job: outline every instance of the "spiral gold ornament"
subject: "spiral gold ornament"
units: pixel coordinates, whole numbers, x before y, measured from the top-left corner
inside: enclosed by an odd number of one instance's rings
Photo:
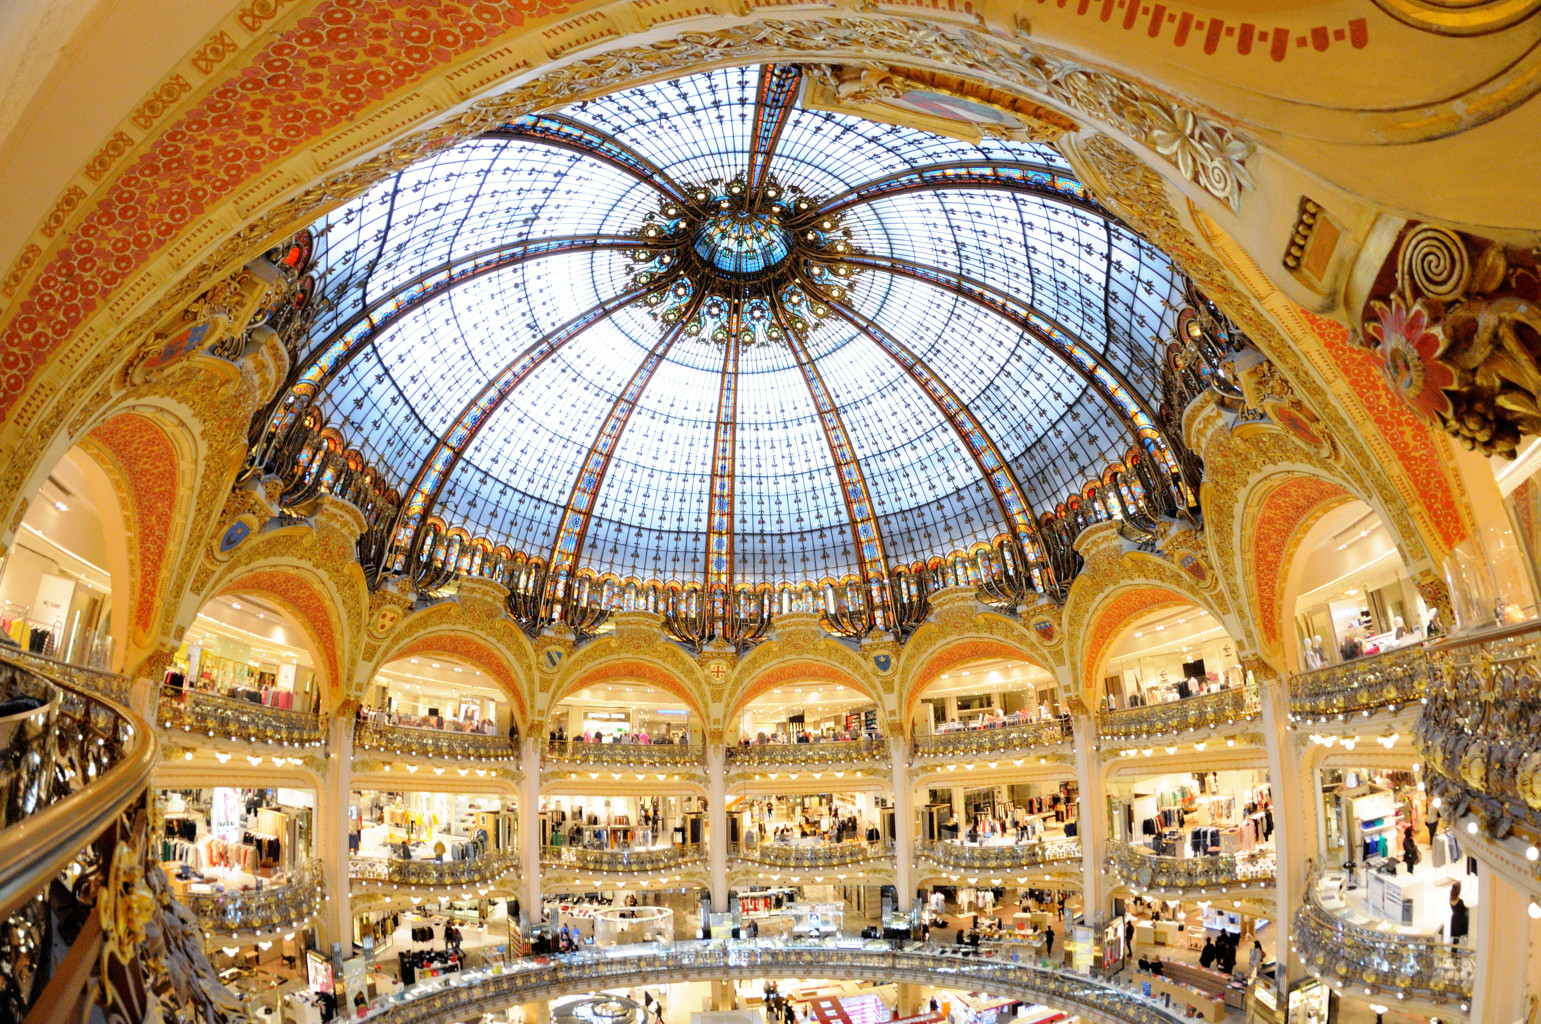
[[[1425,297],[1441,301],[1449,301],[1464,295],[1470,283],[1472,270],[1464,243],[1455,233],[1440,227],[1421,225],[1409,233],[1403,243],[1399,257],[1398,280],[1410,301]]]

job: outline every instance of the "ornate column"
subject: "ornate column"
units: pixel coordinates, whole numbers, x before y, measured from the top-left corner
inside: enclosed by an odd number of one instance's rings
[[[518,811],[518,843],[521,881],[520,898],[527,924],[540,922],[542,915],[541,867],[541,843],[539,809],[543,739],[540,729],[532,728],[522,741],[521,758],[522,775]]]
[[[895,820],[895,886],[899,910],[908,910],[916,893],[913,877],[915,820],[913,810],[913,786],[910,780],[908,761],[909,751],[906,737],[899,735],[890,738]]]
[[[1534,1008],[1527,1005],[1527,998],[1541,995],[1541,979],[1527,974],[1531,950],[1540,937],[1541,922],[1530,920],[1528,910],[1532,897],[1485,863],[1479,863],[1477,882],[1477,905],[1472,908],[1468,942],[1476,952],[1476,967],[1469,1016],[1470,1024],[1514,1024],[1534,1014]]]
[[[1083,915],[1088,924],[1095,925],[1105,918],[1110,909],[1107,904],[1109,887],[1103,874],[1107,853],[1107,804],[1101,771],[1096,753],[1096,726],[1094,717],[1082,701],[1073,697],[1069,703],[1071,709],[1074,752],[1078,789],[1077,831],[1082,845]]]
[[[707,834],[710,894],[713,912],[726,912],[728,908],[727,862],[728,858],[728,832],[726,806],[726,783],[725,750],[722,735],[708,737],[706,755],[708,794]]]
[[[358,705],[353,701],[346,701],[328,722],[326,767],[317,801],[316,846],[327,897],[318,920],[322,950],[329,951],[333,943],[341,943],[346,956],[352,943],[348,844],[353,748],[353,727]]]
[[[1270,664],[1255,658],[1243,660],[1243,665],[1257,683],[1272,798],[1276,868],[1276,906],[1280,909],[1274,924],[1275,954],[1284,970],[1276,971],[1277,994],[1282,1001],[1290,983],[1301,978],[1301,967],[1291,954],[1291,915],[1304,901],[1308,861],[1316,852],[1314,795],[1309,791],[1313,780],[1303,765],[1301,755],[1288,728],[1288,683]]]

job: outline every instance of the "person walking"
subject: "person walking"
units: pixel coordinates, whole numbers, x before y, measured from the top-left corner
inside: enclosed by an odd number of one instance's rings
[[[1460,883],[1456,882],[1452,886],[1450,897],[1450,927],[1449,932],[1451,944],[1461,944],[1469,932],[1469,911],[1460,894],[1461,890]]]

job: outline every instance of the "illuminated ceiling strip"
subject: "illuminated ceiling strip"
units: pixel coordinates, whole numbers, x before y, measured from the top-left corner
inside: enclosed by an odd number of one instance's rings
[[[847,509],[853,536],[856,542],[863,578],[879,628],[891,631],[897,623],[888,586],[888,564],[872,501],[852,443],[837,407],[802,340],[782,323],[784,338],[793,355],[818,411],[834,464],[841,482],[841,490]]]
[[[1041,553],[1035,516],[1017,480],[993,440],[961,399],[913,350],[850,307],[821,294],[821,298],[838,314],[862,332],[877,345],[921,387],[970,453],[984,478],[992,490],[1009,526],[1024,549],[1033,558]]]
[[[947,189],[998,190],[1035,195],[1072,205],[1106,219],[1112,216],[1095,201],[1082,183],[1074,177],[1044,165],[1026,162],[1004,162],[950,162],[916,168],[884,176],[862,184],[829,199],[818,210],[818,214],[834,213],[878,198],[908,193]]]
[[[727,589],[732,585],[735,496],[737,390],[740,346],[735,331],[725,347],[724,362],[720,388],[713,448],[712,474],[709,493],[708,532],[704,577],[709,588],[719,585]]]
[[[652,247],[631,235],[603,235],[567,236],[529,240],[488,248],[461,259],[443,263],[404,282],[343,322],[314,350],[292,393],[307,398],[324,391],[332,379],[374,338],[413,311],[469,280],[537,259],[587,251],[622,250]]]
[[[961,274],[899,258],[863,254],[840,256],[843,262],[925,282],[962,297],[996,314],[1039,340],[1077,372],[1104,400],[1111,410],[1128,424],[1136,439],[1156,442],[1164,451],[1166,442],[1155,421],[1153,412],[1140,394],[1059,322],[1043,315],[1033,307],[1007,294]]]
[[[553,608],[564,598],[567,586],[580,558],[596,500],[605,478],[614,452],[636,406],[659,366],[692,317],[699,297],[687,312],[665,331],[616,398],[590,449],[571,491],[549,562],[547,598]]]
[[[680,187],[660,168],[617,139],[590,126],[553,114],[523,115],[508,124],[484,133],[489,137],[542,143],[576,152],[616,167],[675,201],[684,202],[685,196]]]
[[[407,492],[409,498],[403,507],[395,534],[398,543],[416,534],[430,511],[437,503],[444,484],[491,415],[548,358],[588,329],[649,291],[652,287],[638,286],[589,308],[531,345],[488,380],[451,423],[429,456],[421,463]]]
[[[795,65],[769,64],[761,68],[758,83],[754,122],[750,137],[751,147],[747,166],[746,183],[752,201],[769,177],[769,168],[781,135],[790,117],[801,82],[801,69]]]

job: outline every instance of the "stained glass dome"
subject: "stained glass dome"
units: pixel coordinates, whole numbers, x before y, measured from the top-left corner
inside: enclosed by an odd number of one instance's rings
[[[861,580],[1010,536],[1029,546],[1038,521],[1132,450],[1161,454],[1155,371],[1182,300],[1182,283],[1166,257],[1096,205],[1052,146],[986,137],[977,144],[804,105],[805,73],[780,65],[700,73],[521,119],[412,167],[316,224],[316,299],[292,400],[308,406],[404,498],[398,538],[451,529],[554,569],[642,580],[751,585],[832,579]]]

